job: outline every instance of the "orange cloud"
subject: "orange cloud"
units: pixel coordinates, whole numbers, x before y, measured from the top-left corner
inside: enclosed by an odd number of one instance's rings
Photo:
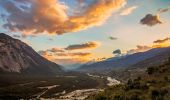
[[[91,53],[85,53],[81,52],[77,52],[75,53],[57,53],[54,55],[59,56],[64,56],[67,57],[65,56],[76,57],[86,57],[91,55]]]
[[[47,50],[54,53],[59,52],[65,52],[63,49],[59,48],[54,48]]]
[[[66,66],[74,65],[78,64],[79,65],[85,63],[89,61],[89,59],[77,58],[67,58],[61,59],[60,58],[52,60],[58,64],[60,64]],[[75,65],[74,67],[76,67]]]
[[[44,50],[37,52],[44,57],[49,60],[57,63],[60,64],[66,65],[67,62],[72,62],[72,64],[75,63],[83,63],[88,61],[91,60],[92,53],[88,52],[72,52],[65,50],[62,48],[50,48],[52,49],[48,49],[43,51]],[[92,44],[97,42],[88,42],[87,44],[86,42],[86,46],[84,43],[83,47],[80,48],[82,49],[87,49],[96,47],[96,45]],[[63,62],[66,61],[65,63]]]
[[[154,43],[163,43],[169,41],[170,41],[170,38],[168,37],[164,39],[160,39],[153,42]]]
[[[160,39],[153,41],[153,43],[151,45],[145,46],[138,45],[137,48],[133,49],[127,51],[128,54],[131,54],[139,52],[144,52],[154,48],[156,48],[169,47],[170,45],[170,38],[166,38],[164,39]]]
[[[87,62],[90,60],[89,56],[93,55],[90,53],[81,53],[83,52],[69,53],[66,52],[62,53],[51,53],[47,51],[40,51],[39,54],[40,54],[47,59],[56,63],[63,65],[68,65],[79,64]]]
[[[153,46],[151,47],[155,48],[162,47],[166,47],[170,46],[170,38],[168,37],[164,39],[159,39],[153,42]]]
[[[127,53],[130,54],[137,53],[138,52],[142,52],[152,49],[152,47],[148,46],[136,45],[138,46],[134,49],[128,50]]]
[[[3,4],[3,8],[10,14],[6,17],[7,22],[3,26],[7,29],[11,30],[12,31],[19,31],[26,34],[47,32],[52,34],[56,33],[57,34],[63,34],[63,33],[79,31],[90,27],[100,25],[115,11],[121,7],[125,4],[126,0],[97,0],[93,3],[85,7],[77,9],[75,10],[80,10],[79,13],[69,15],[69,7],[65,5],[58,0],[28,0],[24,2],[18,2],[21,0],[14,0],[12,1],[8,1]],[[23,5],[21,6],[23,7],[17,6],[12,2],[14,1]],[[81,3],[85,3],[85,0],[81,0]],[[32,5],[29,8],[28,5]]]
[[[123,10],[120,14],[120,15],[125,16],[131,14],[136,8],[137,10],[137,6],[131,6],[133,7],[129,7]]]
[[[69,50],[84,50],[97,48],[99,45],[99,43],[94,41],[91,41],[83,44],[79,44],[71,45],[65,48],[59,48],[57,47],[45,50],[42,50],[38,52],[39,54],[48,59],[52,61],[56,60],[54,59],[58,59],[60,58],[64,59],[68,58],[67,59],[75,58],[79,59],[77,58],[84,59],[90,59],[90,58],[92,55],[92,53],[88,52],[83,52],[73,51],[75,52]]]
[[[69,45],[69,46],[64,49],[66,50],[80,50],[89,49],[93,49],[97,48],[100,44],[100,43],[94,41],[90,41],[92,42],[89,42],[82,44]]]

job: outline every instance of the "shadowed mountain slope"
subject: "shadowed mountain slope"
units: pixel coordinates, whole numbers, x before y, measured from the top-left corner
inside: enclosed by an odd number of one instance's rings
[[[17,39],[15,39],[3,33],[0,33],[0,71],[3,72],[11,72],[15,73],[28,74],[32,75],[37,74],[49,75],[62,73],[62,71],[61,66],[58,65],[50,61],[49,61],[41,56],[36,52],[29,46],[21,41]]]

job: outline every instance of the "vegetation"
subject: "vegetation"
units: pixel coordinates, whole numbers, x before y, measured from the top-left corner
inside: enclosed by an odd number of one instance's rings
[[[61,92],[66,91],[66,93],[79,89],[101,88],[105,87],[105,83],[104,79],[90,77],[85,74],[81,73],[76,73],[72,72],[74,73],[68,73],[64,75],[52,77],[46,76],[48,77],[37,76],[35,77],[31,76],[26,76],[15,74],[0,74],[0,99],[4,100],[4,99],[8,100],[29,99],[35,98],[40,94],[46,91],[43,95],[39,97],[46,98],[51,98],[56,97],[61,95],[56,95],[56,94]],[[145,74],[138,77],[134,79],[129,79],[125,84],[121,84],[116,86],[109,87],[102,92],[101,92],[97,94],[90,95],[87,100],[170,100],[170,57],[165,63],[159,66],[154,66],[147,68]],[[59,85],[57,86],[52,88],[47,91],[46,92],[47,88],[38,88],[40,87],[53,86],[55,85]]]
[[[48,98],[57,97],[57,95],[54,95],[60,92],[66,91],[66,93],[79,89],[87,89],[101,87],[101,80],[91,78],[84,74],[76,73],[72,73],[70,74],[61,76],[51,77],[45,77],[37,76],[35,77],[31,76],[13,75],[5,74],[7,75],[0,75],[0,100],[5,100],[3,99],[9,100],[28,99],[36,98],[37,96],[45,91],[46,91],[46,93],[40,96],[43,98]],[[39,87],[55,86],[53,85],[57,85],[57,86],[47,91],[47,88],[41,88]]]
[[[170,100],[170,57],[165,63],[159,66],[156,66],[150,67],[146,70],[146,74],[132,80],[133,79],[130,79],[124,84],[119,85],[107,88],[105,91],[89,96],[88,100]]]

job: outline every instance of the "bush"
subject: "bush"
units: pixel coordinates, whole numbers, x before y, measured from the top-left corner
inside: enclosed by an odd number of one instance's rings
[[[102,95],[99,95],[95,97],[95,100],[107,100],[107,97],[106,97]]]
[[[164,89],[159,89],[161,90],[157,89],[153,89],[152,92],[151,96],[152,94],[152,100],[163,100],[164,96],[168,93],[168,90]]]
[[[141,100],[139,96],[140,95],[132,95],[130,98],[130,100]]]
[[[147,70],[147,72],[150,76],[151,75],[155,72],[155,68],[151,67],[150,66]]]
[[[114,100],[122,100],[123,99],[121,95],[115,95],[114,98]]]
[[[169,80],[170,79],[166,76],[165,75],[164,79],[167,83]]]

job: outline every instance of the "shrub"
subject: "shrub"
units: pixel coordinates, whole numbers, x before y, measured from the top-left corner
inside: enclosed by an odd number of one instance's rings
[[[164,80],[168,82],[169,80],[170,79],[166,76],[165,75]]]
[[[153,89],[152,92],[152,100],[163,100],[164,96],[168,93],[168,90],[164,89],[159,89],[161,90],[157,89]]]
[[[155,71],[156,70],[152,67],[150,67],[147,69],[147,73],[150,75],[152,75]]]

